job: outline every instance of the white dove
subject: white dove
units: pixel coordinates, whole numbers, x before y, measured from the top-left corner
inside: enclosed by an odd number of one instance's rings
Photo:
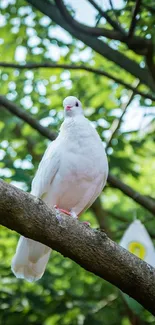
[[[58,137],[48,147],[40,163],[37,171],[32,183],[32,187],[31,194],[41,199],[51,208],[55,205],[60,210],[74,217],[78,216],[92,205],[101,192],[106,183],[108,172],[108,164],[106,154],[101,140],[96,130],[84,116],[81,102],[76,97],[70,96],[63,101],[65,121],[62,123]],[[18,243],[15,255],[12,261],[12,270],[17,278],[23,278],[30,282],[35,281],[41,278],[43,274],[51,252],[50,248],[40,243],[21,236]]]

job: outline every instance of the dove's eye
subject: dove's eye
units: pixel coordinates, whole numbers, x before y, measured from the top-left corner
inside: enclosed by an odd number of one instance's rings
[[[80,106],[79,105],[77,101],[76,103],[76,107]]]

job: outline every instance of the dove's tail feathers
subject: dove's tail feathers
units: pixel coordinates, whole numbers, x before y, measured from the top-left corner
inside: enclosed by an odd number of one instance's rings
[[[45,270],[47,262],[48,262],[51,250],[50,248],[40,243],[27,238],[21,236],[18,243],[15,255],[13,258],[11,267],[13,272],[17,278],[21,278],[25,279],[30,282],[36,281],[40,279],[42,276]]]

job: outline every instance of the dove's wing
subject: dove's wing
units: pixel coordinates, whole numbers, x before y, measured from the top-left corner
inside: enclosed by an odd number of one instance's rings
[[[20,278],[24,278],[28,281],[35,281],[41,278],[43,274],[51,252],[51,249],[40,243],[27,238],[21,236],[17,248],[16,253],[12,261],[12,270],[16,277]],[[45,153],[42,159],[32,183],[32,190],[31,192],[34,196],[42,198],[48,204],[46,200],[46,195],[53,180],[55,176],[59,169],[60,155],[60,150],[58,150],[59,140],[56,140],[50,144]]]
[[[60,150],[58,150],[59,142],[58,138],[56,140],[51,143],[48,147],[39,165],[38,169],[34,178],[32,182],[32,187],[31,194],[44,200],[44,198],[49,189],[54,178],[59,169],[60,163]]]

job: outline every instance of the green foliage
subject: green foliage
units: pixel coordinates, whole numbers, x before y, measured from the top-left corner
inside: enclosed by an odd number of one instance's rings
[[[17,234],[1,227],[0,250],[1,263],[0,280],[0,323],[7,325],[17,324],[50,325],[77,325],[87,324],[102,325],[131,325],[130,317],[122,296],[116,288],[82,269],[76,264],[57,253],[53,253],[44,276],[39,282],[32,284],[16,279],[11,272],[10,265],[17,241]],[[0,68],[1,93],[35,118],[50,129],[57,131],[63,119],[62,108],[62,99],[69,95],[74,95],[80,98],[85,108],[86,115],[97,129],[104,143],[108,140],[110,125],[120,116],[124,102],[128,101],[129,93],[127,89],[111,80],[89,72],[57,69],[42,69],[27,70]],[[67,32],[63,31],[40,12],[31,8],[25,0],[9,0],[0,2],[1,14],[3,18],[1,25],[0,41],[1,45],[0,61],[21,63],[30,62],[40,63],[47,62],[87,64],[99,69],[110,72],[131,84],[135,81],[134,77],[87,48],[83,43],[72,38]],[[153,105],[151,101],[142,99],[137,95],[131,104],[119,130],[116,134],[108,151],[109,164],[111,172],[138,191],[153,198],[155,187],[153,178],[154,162],[153,115]],[[27,124],[7,111],[4,107],[0,107],[0,177],[5,180],[25,190],[30,191],[31,182],[43,153],[49,141],[39,134]],[[155,225],[154,219],[148,212],[118,190],[107,186],[101,198],[103,205],[109,212],[107,223],[114,240],[119,241],[128,224],[136,217],[142,220],[154,239],[155,233],[151,231]],[[136,28],[136,34],[145,36],[149,33],[154,34],[153,23],[153,15],[147,16],[148,12],[146,8]],[[134,2],[128,1],[123,11],[118,12],[120,22],[128,28],[131,18],[130,9]],[[107,41],[121,52],[126,51],[127,56],[139,63],[143,61],[142,57],[137,55],[118,42]],[[148,324],[155,324],[154,318],[143,309],[138,316]],[[93,227],[98,227],[97,219],[90,209],[82,218],[90,221]],[[139,123],[135,123],[136,116],[131,115],[132,111],[137,115],[140,111]],[[146,86],[141,86],[141,90],[145,90]],[[147,29],[143,28],[142,23],[146,25]]]

